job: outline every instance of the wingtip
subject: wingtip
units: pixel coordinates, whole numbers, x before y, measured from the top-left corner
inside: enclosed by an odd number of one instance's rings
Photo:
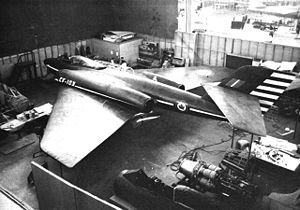
[[[42,140],[40,146],[43,151],[51,157],[53,158],[64,165],[69,168],[73,168],[81,159],[78,159],[78,158],[74,156],[69,154],[63,153],[56,147],[54,147],[46,142]]]

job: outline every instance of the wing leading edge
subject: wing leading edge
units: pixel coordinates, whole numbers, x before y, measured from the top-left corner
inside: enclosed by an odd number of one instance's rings
[[[117,102],[96,96],[76,89],[63,87],[60,91],[49,120],[41,143],[41,148],[47,153],[68,167],[72,167],[75,165],[104,141],[123,125],[127,121],[134,116],[137,112],[125,106],[120,106]]]

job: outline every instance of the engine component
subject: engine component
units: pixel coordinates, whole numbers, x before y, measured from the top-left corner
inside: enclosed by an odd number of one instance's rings
[[[155,177],[148,177],[142,169],[137,170],[125,170],[121,172],[117,178],[114,183],[114,189],[115,195],[124,200],[128,202],[132,205],[138,209],[144,209],[148,210],[157,209],[187,210],[196,209],[204,209],[217,210],[222,209],[223,205],[216,199],[189,187],[183,185],[169,186],[163,183],[159,178]]]
[[[245,150],[230,150],[225,154],[223,159],[220,164],[220,167],[225,170],[232,170],[236,173],[237,173],[241,176],[246,177],[246,172],[250,170],[251,166],[252,161],[251,157],[248,161],[248,152]]]
[[[230,197],[247,201],[251,201],[255,199],[257,188],[256,186],[250,183],[244,178],[238,175],[228,173],[224,170],[216,166],[207,163],[203,161],[195,161],[184,159],[181,164],[179,168],[179,172],[186,176],[188,179],[187,183],[189,187],[193,188],[197,190],[206,190],[212,192],[219,193],[227,197]]]

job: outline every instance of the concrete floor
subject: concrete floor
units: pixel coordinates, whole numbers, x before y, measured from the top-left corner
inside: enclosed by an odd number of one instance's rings
[[[91,153],[82,161],[72,169],[63,167],[63,178],[101,198],[108,199],[113,193],[112,185],[115,178],[123,169],[135,169],[142,168],[149,175],[155,175],[167,184],[171,184],[177,181],[175,174],[167,165],[176,160],[182,152],[204,145],[226,141],[219,145],[206,148],[210,152],[200,151],[201,158],[207,162],[217,165],[223,157],[226,150],[230,148],[230,142],[232,131],[229,125],[226,123],[210,119],[191,116],[160,109],[156,110],[162,113],[160,119],[148,122],[139,127],[134,129],[131,123],[127,123],[100,146]],[[33,152],[38,151],[38,142],[7,155],[0,154],[0,184],[10,191],[23,201],[35,209],[38,209],[38,204],[35,192],[35,188],[27,184],[27,176],[30,171],[30,164]],[[300,185],[300,179],[299,172],[293,174],[282,171],[268,171],[264,170],[255,175],[254,182],[260,186],[263,195],[267,195],[272,192],[289,193],[299,189]],[[39,81],[28,85],[20,89],[20,92],[32,99],[36,105],[48,102],[53,103],[58,89],[58,85],[50,82],[43,82]],[[294,120],[285,118],[278,116],[276,112],[271,111],[265,115],[265,120],[267,127],[268,134],[277,137],[279,137],[276,131],[280,131],[287,127],[294,128]],[[298,132],[296,138],[292,140],[293,134],[284,138],[295,143],[300,143],[300,132],[298,127]],[[212,81],[212,78],[221,78],[227,75],[229,71],[223,71],[211,77],[205,77]],[[17,139],[16,135],[10,136],[0,141],[0,146],[10,141]],[[235,138],[249,138],[249,136],[245,136],[242,133]],[[43,157],[41,157],[36,160],[41,161]]]

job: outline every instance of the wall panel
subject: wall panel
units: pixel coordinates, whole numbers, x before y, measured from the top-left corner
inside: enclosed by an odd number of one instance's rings
[[[196,47],[195,54],[195,65],[208,65],[225,66],[225,60],[226,54],[231,54],[249,57],[251,57],[255,59],[266,60],[281,62],[282,61],[300,61],[300,48],[280,45],[269,43],[253,41],[237,39],[207,34],[199,34],[196,40],[195,47]]]
[[[37,193],[39,204],[39,208],[42,210],[46,210],[59,209],[63,210],[67,209],[88,210],[100,209],[105,210],[122,210],[114,205],[94,195],[68,182],[62,178],[44,168],[35,162],[32,162],[31,165]]]
[[[26,51],[53,45],[62,44],[81,39],[87,39],[93,37],[95,35],[113,28],[112,13],[111,4],[109,0],[51,0],[12,0],[8,1],[1,1],[0,18],[0,57],[7,55],[11,55]]]
[[[174,33],[178,26],[177,20],[178,6],[178,1],[170,0],[115,0],[111,1],[113,12],[112,17],[114,24],[114,30],[121,30],[132,31],[140,33],[152,35],[158,37],[174,38]]]

